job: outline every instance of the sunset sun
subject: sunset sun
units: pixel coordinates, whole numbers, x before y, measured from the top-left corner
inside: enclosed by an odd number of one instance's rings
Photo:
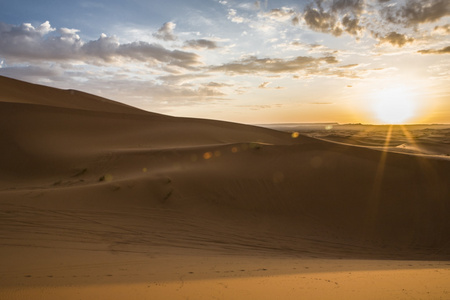
[[[374,95],[373,111],[377,119],[381,122],[391,124],[401,124],[411,119],[415,114],[416,107],[413,95],[404,88],[393,88],[382,90]]]

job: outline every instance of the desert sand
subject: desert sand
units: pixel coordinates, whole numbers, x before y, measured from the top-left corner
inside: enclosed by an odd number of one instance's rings
[[[332,130],[328,125],[306,129],[281,126],[280,130],[219,121],[174,117],[153,113],[78,91],[57,89],[0,77],[0,299],[388,299],[450,299],[450,171],[448,127],[427,126],[414,128],[353,125]]]

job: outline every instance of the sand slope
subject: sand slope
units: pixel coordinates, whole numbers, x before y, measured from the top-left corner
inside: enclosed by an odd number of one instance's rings
[[[162,255],[206,255],[273,256],[311,258],[346,258],[449,260],[450,253],[450,160],[399,154],[327,142],[302,135],[294,138],[288,133],[252,126],[209,120],[178,118],[145,112],[116,102],[79,92],[59,90],[0,77],[0,191],[2,264],[8,266],[9,272],[0,274],[2,280],[12,286],[29,282],[33,285],[49,284],[43,269],[61,264],[80,266],[96,253],[103,253],[109,262],[118,260],[116,266],[130,260],[129,255],[156,258]],[[41,276],[23,277],[32,271]],[[99,266],[94,273],[104,268]]]

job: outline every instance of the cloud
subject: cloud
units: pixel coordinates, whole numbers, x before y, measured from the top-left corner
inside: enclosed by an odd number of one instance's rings
[[[334,56],[328,56],[319,58],[300,56],[292,59],[266,58],[259,58],[253,56],[245,58],[241,60],[219,66],[212,67],[210,70],[215,72],[219,71],[234,74],[248,74],[269,73],[273,73],[277,74],[282,73],[292,73],[302,71],[312,72],[318,70],[322,64],[333,64],[338,62]]]
[[[31,81],[35,79],[44,78],[62,78],[64,71],[60,68],[52,66],[24,66],[16,67],[18,66],[6,67],[0,67],[0,75],[9,77],[14,78]]]
[[[248,22],[248,20],[242,17],[238,16],[237,15],[237,11],[234,9],[229,9],[228,12],[228,19],[235,23],[241,23]]]
[[[299,14],[292,8],[286,7],[283,7],[279,8],[273,9],[268,12],[261,12],[258,16],[265,20],[267,20],[279,22],[283,22],[290,21],[292,25],[299,25],[300,21]]]
[[[412,26],[424,23],[428,23],[436,21],[446,16],[450,15],[450,2],[447,0],[409,0],[402,6],[390,6],[383,8],[382,13],[383,17],[389,22],[396,24],[402,24],[406,26]]]
[[[331,2],[325,2],[322,0],[317,0],[305,7],[303,14],[303,19],[309,28],[315,31],[326,33],[330,33],[335,36],[340,36],[344,31],[351,35],[359,35],[361,31],[363,31],[364,27],[360,25],[360,16],[364,10],[365,6],[365,0],[334,0]],[[327,4],[327,6],[323,7],[323,3]]]
[[[299,25],[300,23],[300,18],[298,16],[294,16],[296,17],[293,17],[291,21],[292,23],[292,25]]]
[[[166,63],[170,65],[173,65],[188,69],[194,66],[199,64],[198,56],[194,53],[187,52],[178,50],[169,50],[157,44],[150,44],[146,42],[134,42],[132,43],[119,45],[114,56],[125,57],[135,60],[146,62],[153,60]]]
[[[326,33],[330,33],[336,36],[340,36],[343,31],[341,27],[337,23],[337,19],[336,15],[328,12],[324,11],[321,5],[321,2],[317,2],[318,6],[317,8],[310,6],[308,6],[305,8],[303,17],[308,27],[315,31]]]
[[[418,53],[425,54],[450,54],[450,46],[446,46],[448,47],[443,47],[445,48],[434,50],[436,49],[419,50]]]
[[[450,34],[450,24],[445,24],[447,25],[439,26],[435,26],[434,30],[433,31],[439,34],[447,35]]]
[[[189,40],[184,43],[186,47],[198,49],[206,48],[207,49],[214,49],[218,48],[217,43],[214,41],[203,39],[199,39],[195,40]]]
[[[300,24],[303,19],[305,25],[315,31],[330,34],[339,37],[345,33],[357,37],[357,39],[361,38],[366,29],[372,32],[377,32],[378,36],[386,36],[392,32],[398,31],[402,27],[416,27],[420,24],[425,23],[431,23],[450,15],[450,2],[447,0],[406,0],[402,1],[386,0],[311,0],[304,8],[300,18],[291,20],[294,25]],[[410,39],[402,40],[391,36],[384,40],[387,42],[392,41],[391,43],[400,47],[411,41]],[[446,32],[447,25],[436,27],[435,32]]]
[[[174,35],[173,30],[175,29],[176,25],[175,23],[171,22],[165,22],[162,27],[158,29],[158,31],[152,35],[156,38],[159,39],[166,41],[174,41],[178,38]]]
[[[112,62],[116,55],[117,50],[120,46],[118,39],[114,36],[108,36],[103,34],[96,40],[90,41],[82,45],[77,50],[77,56],[85,56],[88,58],[99,58],[106,62]]]
[[[278,90],[283,89],[285,88],[280,86],[272,87],[268,87],[269,84],[271,84],[271,82],[265,82],[261,83],[258,87],[260,89],[273,89]]]
[[[276,45],[275,47],[280,49],[287,50],[294,50],[296,51],[300,50],[304,50],[310,53],[320,53],[325,54],[325,55],[334,51],[322,45],[318,44],[312,44],[303,42],[299,40],[294,40],[288,43],[281,43]]]
[[[332,10],[336,12],[342,13],[343,12],[347,12],[351,13],[355,15],[360,15],[364,9],[365,5],[365,0],[333,0],[331,7]]]
[[[270,82],[265,82],[261,83],[258,87],[258,88],[262,89],[266,88],[269,83],[270,85]]]
[[[233,86],[231,84],[221,83],[214,82],[210,82],[206,84],[206,86],[211,87],[221,88],[222,87],[229,87]]]
[[[50,59],[66,59],[74,55],[75,51],[82,46],[79,36],[75,33],[78,31],[63,28],[58,31],[60,36],[48,35],[56,30],[49,25],[51,24],[47,21],[36,28],[29,23],[24,23],[18,26],[0,23],[0,55],[7,57],[23,58]]]
[[[152,64],[161,63],[171,66],[177,66],[182,68],[191,69],[196,65],[200,64],[198,55],[194,53],[177,50],[169,50],[160,45],[156,44],[139,41],[131,43],[121,44],[115,36],[107,36],[103,33],[97,40],[93,40],[86,42],[82,41],[76,29],[62,28],[58,30],[53,29],[47,21],[36,28],[28,24],[24,24],[17,26],[0,23],[0,55],[9,60],[22,62],[29,61],[78,61],[96,63],[113,63],[125,59],[133,60]],[[49,32],[55,32],[51,36]]]
[[[31,37],[36,35],[43,36],[53,31],[55,31],[55,29],[51,27],[49,21],[42,23],[39,27],[35,28],[32,24],[28,23],[24,23],[19,26],[14,27],[14,26],[3,23],[0,24],[0,30],[5,31],[3,30],[14,29],[14,32],[11,34],[26,34]]]
[[[283,107],[283,104],[279,103],[273,103],[275,104],[258,105],[259,104],[251,105],[238,105],[238,107],[242,108],[251,109],[249,110],[257,111],[266,109],[270,109],[279,108]]]
[[[390,32],[390,33],[383,37],[379,38],[380,39],[380,43],[389,43],[395,46],[402,47],[407,43],[412,43],[414,40],[414,38],[410,37],[408,38],[406,35],[397,33],[398,32]]]
[[[149,80],[137,78],[134,74],[119,74],[120,76],[113,74],[109,76],[99,76],[93,73],[84,75],[87,81],[80,84],[72,81],[67,88],[72,88],[83,87],[83,91],[94,93],[110,99],[132,103],[132,105],[146,109],[150,109],[153,111],[166,112],[170,111],[172,107],[199,104],[216,100],[226,100],[226,95],[219,89],[221,87],[209,86],[209,83],[187,84],[180,84],[176,82],[165,82],[161,83],[156,80]]]
[[[363,27],[359,25],[359,19],[353,18],[353,19],[347,15],[342,19],[342,25],[344,26],[344,30],[350,34],[353,35],[358,35],[360,31],[364,30],[363,29]]]
[[[340,66],[340,68],[354,68],[360,65],[358,64],[348,64],[346,65]]]
[[[202,78],[208,77],[211,75],[203,74],[196,74],[188,73],[190,74],[175,75],[171,75],[159,76],[158,79],[166,83],[171,84],[175,84],[177,85],[184,84],[187,82],[195,80]]]
[[[296,16],[297,13],[291,8],[283,7],[281,8],[273,9],[266,13],[264,15],[269,18],[275,20],[281,21],[285,21],[290,19]]]

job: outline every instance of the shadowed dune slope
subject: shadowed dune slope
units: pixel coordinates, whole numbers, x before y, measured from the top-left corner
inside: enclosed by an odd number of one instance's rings
[[[2,77],[0,81],[0,131],[2,142],[0,148],[0,202],[11,211],[18,211],[19,204],[37,211],[46,208],[97,213],[97,219],[106,218],[105,210],[116,212],[115,223],[125,227],[138,221],[131,212],[147,213],[140,227],[150,237],[155,233],[148,228],[154,225],[159,229],[156,239],[164,236],[159,245],[172,245],[210,250],[233,251],[247,249],[295,254],[310,253],[327,256],[449,259],[450,253],[450,161],[380,151],[331,143],[304,136],[292,138],[290,134],[252,126],[208,120],[179,118],[150,113],[81,92],[65,91],[26,83]],[[112,243],[150,252],[152,245],[144,242],[134,243],[127,238],[115,234]],[[19,240],[18,228],[8,222],[4,234]],[[177,211],[177,220],[160,216]],[[72,236],[83,239],[82,234],[71,232]]]

